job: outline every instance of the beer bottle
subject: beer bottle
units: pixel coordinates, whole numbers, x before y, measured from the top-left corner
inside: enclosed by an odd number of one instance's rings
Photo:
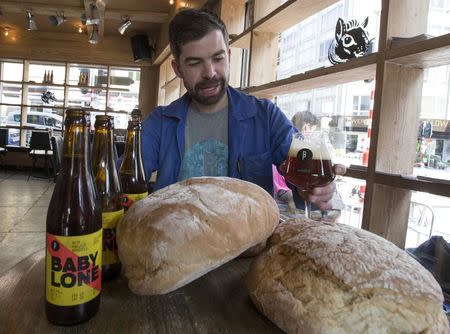
[[[114,117],[105,115],[96,115],[95,128],[93,142],[92,157],[92,161],[94,180],[100,197],[102,208],[103,242],[102,278],[105,282],[120,275],[121,266],[118,254],[116,239],[116,226],[118,222],[124,214],[124,210],[122,206],[122,191],[115,165],[113,149],[113,121]]]
[[[124,159],[123,160],[119,170],[120,179],[124,195],[123,205],[125,210],[126,211],[132,204],[140,199],[145,198],[148,194],[145,173],[143,166],[141,147],[141,121],[136,119],[128,121],[127,135],[125,147]]]
[[[46,299],[45,304],[47,317],[50,322],[60,325],[72,325],[86,321],[95,315],[99,309],[101,287],[102,243],[101,208],[94,182],[91,167],[87,156],[89,113],[81,110],[67,110],[66,115],[62,162],[61,170],[56,183],[47,213],[46,228]]]

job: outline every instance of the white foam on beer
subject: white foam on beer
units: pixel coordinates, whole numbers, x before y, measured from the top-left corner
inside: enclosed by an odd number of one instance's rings
[[[304,141],[297,138],[293,138],[289,151],[288,156],[291,157],[297,157],[298,152],[303,149],[308,149],[312,151],[313,155],[312,159],[328,160],[332,160],[331,157],[330,151],[327,146],[324,142],[317,142],[319,143]]]

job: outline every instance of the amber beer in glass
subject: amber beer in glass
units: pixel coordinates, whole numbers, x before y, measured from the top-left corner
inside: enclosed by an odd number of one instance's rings
[[[81,110],[66,110],[65,129],[61,171],[57,180],[47,213],[46,228],[46,297],[45,304],[47,317],[50,322],[60,325],[72,325],[86,321],[95,315],[99,309],[101,286],[102,244],[101,206],[95,187],[90,163],[88,157],[88,137],[89,113]]]
[[[133,204],[135,202],[147,196],[148,194],[146,179],[143,165],[141,147],[141,125],[140,118],[136,117],[128,122],[127,134],[124,157],[119,170],[119,175],[124,195],[123,205],[126,212]]]
[[[330,143],[326,134],[320,131],[307,132],[294,134],[292,140],[287,159],[280,167],[287,181],[306,194],[303,198],[307,198],[307,193],[315,187],[319,187],[324,186],[332,182],[335,177],[332,160],[332,148]],[[305,216],[310,217],[310,203],[305,200]]]
[[[115,164],[114,158],[113,141],[114,117],[106,115],[96,115],[95,128],[93,141],[92,158],[92,164],[94,179],[100,199],[102,208],[103,243],[102,262],[102,278],[105,282],[116,277],[120,274],[121,265],[118,253],[116,238],[116,228],[117,224],[124,215],[124,210],[122,206],[122,190]]]

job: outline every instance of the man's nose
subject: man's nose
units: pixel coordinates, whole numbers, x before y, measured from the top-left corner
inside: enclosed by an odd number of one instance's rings
[[[204,63],[203,72],[203,77],[209,79],[213,78],[216,74],[216,70],[213,63],[211,62],[206,62]]]

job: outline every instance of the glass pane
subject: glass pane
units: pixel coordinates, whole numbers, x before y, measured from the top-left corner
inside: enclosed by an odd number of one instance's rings
[[[128,124],[129,116],[129,114],[123,113],[114,113],[108,112],[107,114],[114,117],[114,129],[126,129]]]
[[[422,100],[419,124],[417,126],[418,137],[416,144],[416,155],[413,173],[417,175],[441,179],[450,180],[450,78],[450,65],[425,69],[422,93]]]
[[[62,130],[62,125],[63,118],[62,116],[63,112],[62,108],[36,107],[30,107],[25,109],[27,120],[26,125],[34,128],[41,129]]]
[[[21,110],[20,106],[14,106],[0,105],[0,110],[1,112],[0,116],[1,125],[20,126],[20,118],[21,120],[20,111]]]
[[[0,125],[10,127],[16,127],[20,126],[21,115],[20,114],[21,106],[10,106],[0,105]],[[9,128],[8,144],[13,145],[19,145],[20,139],[20,133],[19,129],[13,129]]]
[[[1,83],[0,84],[0,103],[13,104],[21,104],[22,100],[22,86],[19,84],[12,84],[3,82]]]
[[[341,198],[345,208],[341,211],[341,215],[336,222],[359,228],[361,228],[362,222],[363,213],[364,199],[366,184],[365,180],[363,180],[347,177],[338,176],[336,179],[336,184],[338,192]]]
[[[130,92],[125,90],[110,90],[108,97],[108,110],[120,111],[124,111],[131,112],[134,107],[139,104],[139,94],[134,92]]]
[[[44,63],[30,63],[29,68],[29,77],[27,81],[37,83],[62,84],[66,83],[65,82],[65,65],[60,65]]]
[[[370,130],[372,119],[369,106],[374,102],[370,99],[375,86],[375,81],[368,82],[360,81],[341,85],[279,96],[275,99],[277,104],[289,119],[291,119],[300,132],[311,128],[321,129],[329,134],[330,141],[335,150],[335,163],[340,163],[346,165],[360,165],[367,166],[370,141]]]
[[[99,110],[105,110],[106,106],[106,90],[101,89],[87,88],[69,88],[68,96],[67,101],[69,107],[98,109]]]
[[[115,89],[120,89],[129,92],[137,94],[139,93],[140,79],[140,69],[132,68],[111,68],[110,78],[109,80],[110,88]]]
[[[64,103],[64,87],[55,87],[57,86],[49,87],[29,85],[26,85],[27,93],[27,98],[25,102],[26,105],[33,106],[63,107]]]
[[[428,193],[418,192],[414,192],[412,193],[408,224],[405,248],[411,248],[416,247],[427,240],[432,236],[441,236],[445,238],[447,242],[450,242],[450,225],[448,222],[448,218],[450,215],[450,198],[434,195]]]
[[[296,74],[324,66],[330,66],[332,65],[328,58],[328,54],[331,45],[335,40],[335,31],[338,18],[342,18],[346,22],[350,20],[357,20],[359,24],[363,23],[366,17],[370,18],[366,28],[369,40],[372,41],[370,52],[377,51],[379,26],[381,7],[381,1],[362,1],[342,0],[310,17],[281,33],[279,45],[279,58],[277,74],[278,79],[286,78]],[[354,37],[355,45],[363,44],[364,40],[360,35]],[[349,47],[343,48],[343,52],[351,52],[355,51]],[[362,30],[362,28],[352,29],[355,33]],[[337,48],[337,53],[341,52],[341,48]]]
[[[11,62],[3,61],[5,62],[1,62],[1,66],[0,70],[1,76],[0,80],[13,81],[22,81],[23,71],[23,63],[21,62]]]
[[[106,66],[85,65],[75,64],[71,64],[69,68],[69,85],[89,86],[94,87],[106,87],[107,85],[108,72]]]
[[[431,0],[429,3],[429,10],[427,23],[427,34],[433,36],[437,36],[446,34],[450,33],[450,0]]]

